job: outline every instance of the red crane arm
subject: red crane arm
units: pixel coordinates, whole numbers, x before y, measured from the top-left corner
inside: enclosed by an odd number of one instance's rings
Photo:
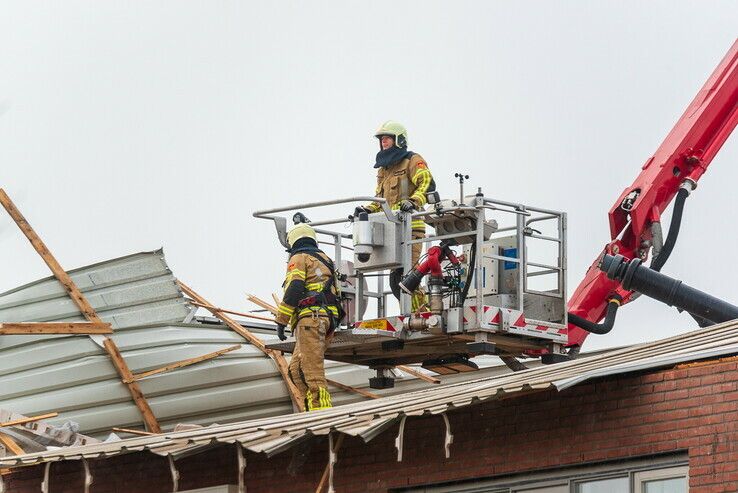
[[[627,302],[632,294],[622,289],[618,282],[610,280],[597,267],[603,254],[619,254],[631,259],[637,257],[646,260],[652,241],[652,226],[660,221],[660,215],[673,199],[683,182],[690,181],[695,185],[738,123],[738,41],[736,41],[683,114],[654,155],[646,161],[640,174],[632,184],[624,190],[609,212],[611,240],[590,267],[568,303],[568,311],[593,322],[598,322],[604,317],[608,302],[613,294],[618,294]],[[588,332],[570,323],[568,346],[581,346]]]

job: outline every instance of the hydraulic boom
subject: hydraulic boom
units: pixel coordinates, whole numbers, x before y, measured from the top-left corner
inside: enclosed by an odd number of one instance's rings
[[[594,261],[568,303],[570,317],[568,346],[581,346],[589,332],[606,332],[612,325],[617,307],[631,300],[633,292],[623,288],[618,280],[609,279],[598,267],[604,255],[620,255],[628,259],[646,260],[652,248],[654,258],[651,267],[659,271],[670,254],[675,242],[684,202],[738,122],[738,41],[736,41],[681,117],[653,156],[646,161],[641,172],[632,185],[626,188],[609,211],[609,220],[611,240]],[[661,233],[661,214],[677,194],[679,193],[667,239],[663,241]],[[596,325],[608,312],[606,324]]]

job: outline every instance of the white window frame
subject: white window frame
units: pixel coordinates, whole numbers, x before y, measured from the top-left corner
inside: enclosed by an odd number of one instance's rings
[[[687,484],[687,492],[689,489],[689,470],[687,466],[682,466],[670,468],[636,472],[634,475],[633,493],[645,493],[644,483],[655,480],[670,479],[675,479],[682,478],[686,480]]]
[[[585,478],[578,478],[571,481],[570,492],[573,493],[578,493],[578,486],[587,484],[588,482],[592,482],[608,480],[615,479],[625,479],[629,482],[628,486],[632,491],[632,480],[631,475],[632,473],[626,470],[621,472],[617,474],[604,474],[600,476],[589,477]]]

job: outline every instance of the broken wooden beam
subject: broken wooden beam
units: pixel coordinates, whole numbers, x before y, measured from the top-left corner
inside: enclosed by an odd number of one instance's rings
[[[104,348],[108,354],[112,363],[120,377],[121,382],[126,385],[131,396],[143,419],[145,425],[148,430],[155,433],[161,433],[162,431],[157,419],[146,398],[139,386],[133,379],[133,375],[114,341],[110,338],[105,337],[103,344]]]
[[[254,314],[241,312],[225,309],[218,307],[211,307],[213,310],[224,313],[260,320],[271,322],[275,322],[274,318],[257,315]],[[189,300],[188,303],[202,308],[206,308],[211,309],[208,306],[193,300]]]
[[[40,256],[50,269],[55,277],[65,289],[82,314],[89,322],[98,323],[104,323],[68,274],[61,266],[40,238],[4,191],[0,188],[0,202]],[[160,426],[138,384],[134,381],[125,382],[133,375],[113,340],[106,337],[103,345],[121,379],[127,387],[132,398],[143,418],[145,424],[151,431],[161,432]]]
[[[440,384],[441,382],[440,380],[430,376],[424,374],[410,367],[403,365],[395,367],[399,370],[405,373],[409,374],[427,382],[435,384]]]
[[[181,281],[177,281],[184,294],[200,304],[223,322],[229,327],[274,361],[287,387],[291,399],[296,409],[304,412],[304,403],[299,396],[299,392],[289,376],[288,367],[286,360],[281,352],[266,348],[265,344],[257,337],[223,312],[219,312],[217,308]]]
[[[108,353],[118,373],[121,380],[128,388],[134,402],[142,416],[145,424],[148,430],[155,433],[162,433],[161,428],[143,393],[133,377],[133,374],[125,362],[119,349],[112,339],[106,337],[103,343],[105,349]]]
[[[111,429],[114,432],[125,433],[137,435],[142,436],[149,436],[156,435],[156,433],[148,432],[140,430],[129,429],[127,428],[121,428],[115,427]]]
[[[5,427],[16,426],[23,425],[29,423],[43,420],[53,418],[58,416],[58,412],[46,413],[48,414],[39,415],[31,417],[26,417],[4,422],[0,422],[0,428]]]
[[[10,452],[14,455],[22,455],[26,453],[17,443],[17,442],[10,437],[0,432],[0,443]]]
[[[162,367],[133,375],[134,380],[140,380],[144,378],[192,365],[205,361],[213,359],[227,353],[241,348],[241,344],[233,346],[224,349],[209,353],[200,356],[187,359],[172,363]]]
[[[79,290],[71,278],[57,261],[40,238],[4,191],[0,188],[0,202],[41,257],[78,307],[87,320],[94,322],[102,322],[94,310],[86,299]]]
[[[328,384],[346,391],[358,394],[368,398],[375,399],[379,398],[380,396],[364,390],[337,382],[333,380],[327,379]]]
[[[112,329],[111,324],[102,322],[74,322],[70,323],[64,322],[43,322],[11,323],[0,323],[0,335],[26,335],[49,334],[81,334],[85,335],[96,334],[112,334]]]
[[[246,297],[248,300],[260,307],[270,312],[276,316],[278,312],[277,307],[276,307],[261,299],[251,294],[247,294]]]
[[[266,347],[262,341],[223,312],[218,311],[217,307],[210,303],[181,281],[177,280],[178,284],[186,296],[190,297],[202,307],[206,309],[253,345],[263,352],[266,352]]]
[[[281,301],[277,294],[276,293],[272,293],[271,295],[273,300],[274,300],[275,304],[274,306],[278,308],[281,303]]]

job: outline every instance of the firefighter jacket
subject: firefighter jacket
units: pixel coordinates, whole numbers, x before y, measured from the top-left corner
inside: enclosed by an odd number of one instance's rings
[[[299,251],[291,256],[288,262],[286,277],[284,283],[284,294],[283,299],[278,308],[276,320],[278,324],[289,325],[294,328],[298,320],[306,316],[318,315],[337,319],[339,315],[339,301],[340,289],[331,260],[326,254],[316,248],[308,251]]]
[[[397,210],[401,201],[407,199],[411,200],[419,210],[427,203],[426,193],[431,190],[433,178],[424,159],[418,154],[413,154],[398,163],[387,167],[378,168],[375,196],[385,198],[392,209]],[[416,231],[425,231],[425,223],[419,219],[412,222],[412,229]],[[378,203],[373,202],[365,207],[372,212],[377,212],[382,209]]]

